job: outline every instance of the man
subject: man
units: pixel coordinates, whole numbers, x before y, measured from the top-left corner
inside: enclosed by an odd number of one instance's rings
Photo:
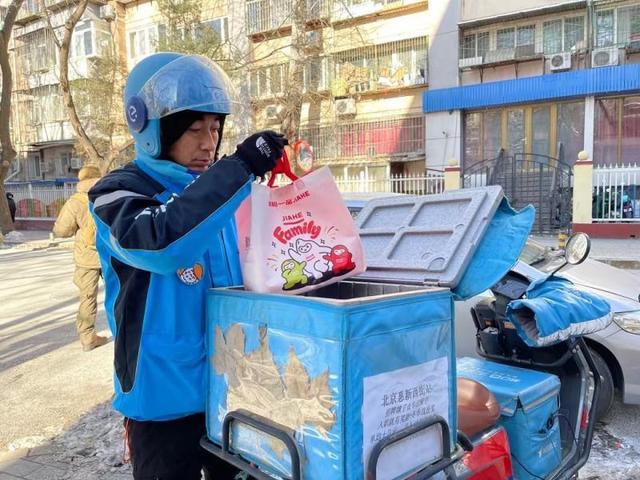
[[[8,192],[6,192],[6,196],[10,212],[10,215],[13,223],[15,223],[16,209],[16,204],[13,197],[14,197],[12,193]]]
[[[58,237],[70,237],[75,235],[74,246],[74,260],[75,264],[74,283],[79,288],[80,302],[76,320],[76,328],[83,350],[90,351],[107,343],[108,339],[95,333],[95,324],[97,312],[97,306],[98,284],[100,276],[100,263],[96,247],[96,228],[88,208],[88,191],[96,183],[100,176],[99,168],[92,166],[85,166],[79,170],[76,191],[63,206],[57,218],[53,228],[54,235]]]
[[[233,213],[250,191],[251,182],[273,168],[287,141],[275,132],[263,132],[252,135],[238,146],[235,154],[216,160],[226,117],[231,111],[230,83],[225,73],[214,63],[203,57],[159,52],[142,60],[130,73],[125,90],[126,120],[136,143],[136,160],[103,178],[89,193],[98,232],[98,247],[105,276],[107,317],[115,337],[115,408],[125,416],[125,424],[135,479],[199,480],[202,466],[215,480],[233,478],[237,470],[219,460],[205,466],[199,441],[205,431],[205,301],[208,288],[242,284]]]

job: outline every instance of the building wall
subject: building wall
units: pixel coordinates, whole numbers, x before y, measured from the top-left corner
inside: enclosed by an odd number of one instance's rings
[[[456,87],[459,83],[459,75],[457,61],[457,54],[459,46],[458,23],[460,4],[460,0],[440,0],[431,2],[430,6],[429,15],[431,38],[429,53],[429,89]],[[440,112],[426,115],[426,167],[433,169],[444,169],[451,159],[460,159],[461,129],[461,117],[458,111],[451,112]]]
[[[498,16],[512,14],[518,12],[523,12],[555,6],[559,6],[564,4],[569,5],[579,3],[574,0],[512,0],[508,1],[500,0],[461,0],[460,22],[464,22],[485,19]]]
[[[398,8],[382,9],[377,3],[368,2],[352,5],[349,12],[337,12],[335,3],[331,18],[314,27],[315,48],[309,50],[306,60],[316,57],[321,79],[317,89],[308,91],[301,109],[301,139],[311,142],[319,163],[329,163],[337,175],[376,177],[400,170],[406,173],[420,163],[424,171],[424,131],[416,132],[424,123],[421,108],[421,95],[426,86],[429,68],[427,64],[428,32],[425,28],[429,15],[426,2],[413,0],[395,4]],[[288,99],[282,96],[285,90],[279,86],[264,94],[256,94],[263,80],[257,77],[267,78],[271,68],[280,64],[287,68],[293,68],[292,28],[286,24],[279,35],[265,40],[258,35],[252,37],[254,64],[250,73],[257,127],[281,128],[282,117],[270,114],[285,105]],[[406,151],[414,149],[416,137],[421,137],[420,146],[414,153],[423,160],[410,163],[404,162],[414,158]],[[389,161],[405,161],[391,169]],[[267,20],[266,25],[276,24]]]

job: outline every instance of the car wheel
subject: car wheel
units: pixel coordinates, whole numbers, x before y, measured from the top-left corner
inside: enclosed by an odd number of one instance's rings
[[[591,348],[590,353],[601,377],[601,388],[597,406],[596,407],[596,420],[599,421],[605,417],[611,408],[614,400],[614,392],[615,388],[612,374],[606,362],[601,355],[592,349]]]

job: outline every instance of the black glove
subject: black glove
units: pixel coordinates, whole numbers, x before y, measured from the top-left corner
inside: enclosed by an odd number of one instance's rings
[[[288,141],[283,135],[270,130],[259,132],[250,136],[237,146],[236,155],[248,168],[256,177],[264,177],[265,173],[270,171],[275,167],[276,163],[283,155],[284,146],[288,145]]]

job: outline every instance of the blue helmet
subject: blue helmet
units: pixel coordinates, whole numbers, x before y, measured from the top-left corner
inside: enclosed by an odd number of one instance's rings
[[[233,88],[227,75],[217,64],[203,56],[174,53],[158,53],[145,58],[134,67],[130,73],[124,90],[125,113],[127,124],[136,144],[149,155],[156,158],[161,155],[160,118],[185,110],[191,110],[208,113],[214,113],[225,116],[231,113],[233,104],[232,96]]]

